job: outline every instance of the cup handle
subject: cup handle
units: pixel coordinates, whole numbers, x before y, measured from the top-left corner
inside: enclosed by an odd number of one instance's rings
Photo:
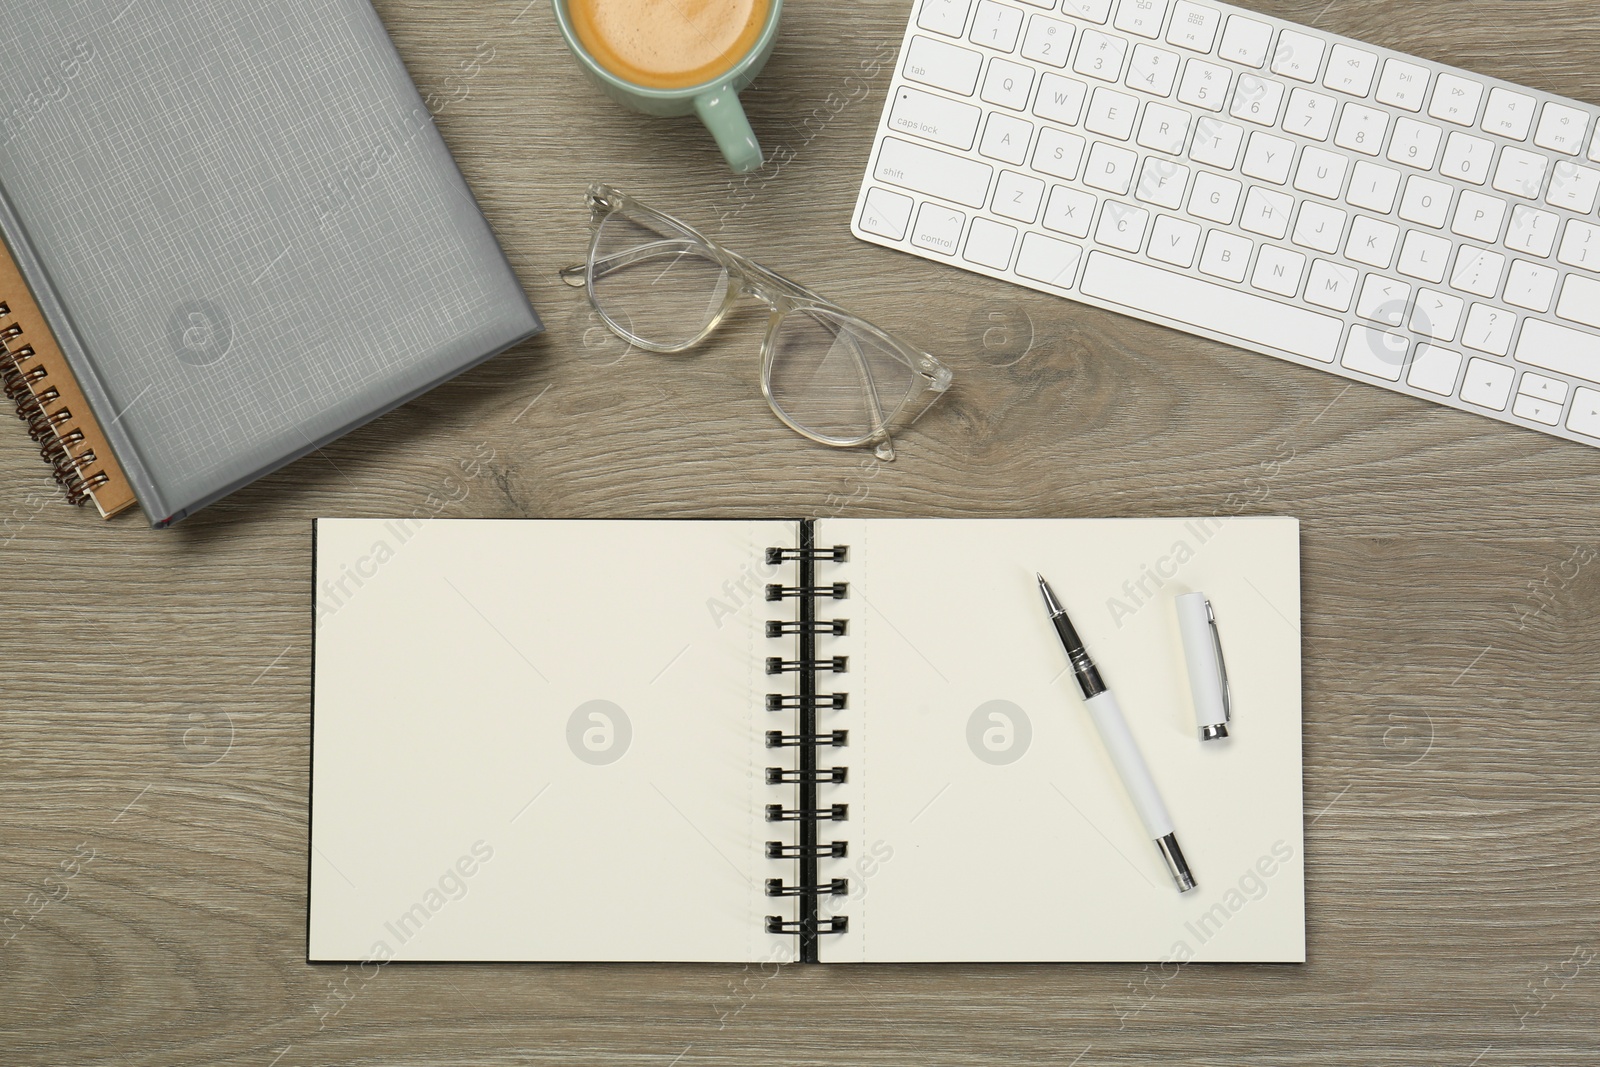
[[[763,152],[744,112],[737,94],[731,85],[723,85],[696,97],[694,102],[697,115],[712,134],[730,166],[736,173],[746,173],[758,169],[763,163]]]

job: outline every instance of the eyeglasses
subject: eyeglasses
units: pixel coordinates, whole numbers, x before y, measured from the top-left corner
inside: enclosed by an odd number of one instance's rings
[[[596,311],[611,330],[631,344],[658,354],[681,353],[707,339],[745,295],[766,303],[770,312],[762,353],[761,387],[774,413],[789,427],[813,441],[836,447],[874,447],[879,459],[893,460],[891,433],[910,425],[949,388],[953,374],[942,363],[809,290],[717,244],[687,224],[651,208],[607,185],[592,185],[586,195],[594,231],[587,263],[560,271],[564,282],[585,288]]]

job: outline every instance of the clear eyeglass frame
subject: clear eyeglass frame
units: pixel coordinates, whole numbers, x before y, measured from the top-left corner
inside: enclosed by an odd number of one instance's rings
[[[560,271],[564,283],[584,287],[593,308],[609,329],[631,345],[653,353],[678,355],[703,343],[744,299],[766,304],[770,314],[762,349],[761,391],[775,415],[792,430],[815,442],[838,448],[872,448],[880,461],[894,459],[892,436],[912,424],[950,388],[953,373],[935,357],[903,341],[813,291],[718,244],[688,224],[652,208],[610,186],[595,183],[585,192],[593,231],[587,262]],[[687,257],[708,261],[721,269],[705,283],[704,321],[681,337],[646,336],[633,326],[631,317],[597,289],[597,282],[628,268],[670,260],[662,276]],[[783,376],[786,353],[794,349],[781,339],[812,329],[828,348],[821,362],[843,370],[847,383],[820,389],[835,403],[844,391],[857,391],[850,399],[854,414],[831,425],[795,409],[808,406],[790,396],[792,389],[775,387],[775,374]],[[635,228],[631,233],[656,237],[638,244],[607,237],[607,226],[617,227],[620,219]],[[817,343],[810,343],[807,355],[816,355]]]

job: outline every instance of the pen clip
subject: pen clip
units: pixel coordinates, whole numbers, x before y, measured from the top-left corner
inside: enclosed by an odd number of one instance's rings
[[[1220,685],[1223,699],[1224,721],[1231,721],[1231,690],[1219,630],[1210,599],[1205,600],[1207,619],[1213,641],[1218,667]]]

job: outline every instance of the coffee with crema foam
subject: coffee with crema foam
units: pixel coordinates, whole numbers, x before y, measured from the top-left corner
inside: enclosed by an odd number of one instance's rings
[[[708,83],[738,64],[759,41],[771,10],[771,0],[566,0],[573,31],[593,59],[608,72],[632,84],[655,89],[681,89]]]

